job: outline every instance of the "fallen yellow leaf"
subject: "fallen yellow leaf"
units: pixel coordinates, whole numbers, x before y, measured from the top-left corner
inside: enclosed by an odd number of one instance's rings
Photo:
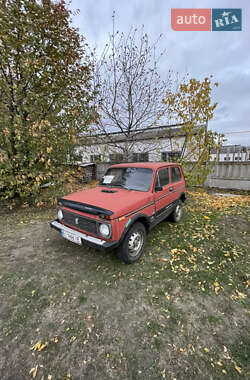
[[[39,341],[30,349],[34,351],[40,351],[38,352],[42,351],[46,346],[47,348],[48,342],[45,342],[43,345],[41,341]]]
[[[218,295],[220,287],[218,286],[217,287],[216,286],[214,290],[216,294],[217,295]]]
[[[234,366],[236,370],[240,375],[242,372],[241,368],[235,364],[234,365]]]
[[[246,295],[245,294],[240,292],[237,290],[236,291],[237,293],[239,298],[244,299],[246,298]]]
[[[37,367],[32,368],[29,373],[30,374],[32,374],[32,377],[35,378],[37,374],[38,365],[35,366]]]
[[[47,341],[46,343],[41,345],[38,349],[39,353],[40,352],[45,348],[47,347],[48,343]]]
[[[30,349],[36,351],[39,347],[40,349],[41,343],[41,341],[39,341]]]

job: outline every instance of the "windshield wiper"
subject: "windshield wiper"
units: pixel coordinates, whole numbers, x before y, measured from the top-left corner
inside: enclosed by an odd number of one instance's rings
[[[112,183],[114,184],[110,184],[114,187],[117,187],[129,190],[133,190],[132,189],[128,187],[121,184],[116,183]]]
[[[115,183],[110,183],[111,186],[116,187],[122,187],[124,186],[120,183],[117,183],[113,182]]]

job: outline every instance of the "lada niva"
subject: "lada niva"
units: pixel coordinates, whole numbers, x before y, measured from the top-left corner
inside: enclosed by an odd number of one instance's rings
[[[156,163],[127,163],[114,165],[109,168],[97,187],[70,194],[59,199],[57,209],[57,219],[50,222],[51,227],[59,231],[64,238],[80,245],[84,244],[100,250],[117,248],[118,257],[126,263],[132,263],[139,259],[145,247],[147,233],[156,225],[168,217],[177,222],[182,218],[182,205],[186,198],[185,193],[185,182],[181,166],[175,163],[158,162]]]

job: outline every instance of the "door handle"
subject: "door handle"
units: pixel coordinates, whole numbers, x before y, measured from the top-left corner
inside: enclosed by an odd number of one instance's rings
[[[173,191],[173,187],[170,187],[169,191],[172,192]]]

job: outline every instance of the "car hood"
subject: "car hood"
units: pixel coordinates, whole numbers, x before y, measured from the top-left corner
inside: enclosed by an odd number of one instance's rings
[[[152,193],[132,190],[123,189],[114,187],[110,188],[100,186],[92,189],[84,190],[79,192],[73,193],[63,197],[62,200],[66,200],[75,202],[82,203],[87,206],[93,206],[97,208],[108,210],[112,212],[112,215],[109,217],[112,219],[122,216],[138,209],[144,206],[150,202],[152,197]],[[113,191],[111,192],[105,192],[107,191]],[[87,213],[86,211],[83,212]]]

